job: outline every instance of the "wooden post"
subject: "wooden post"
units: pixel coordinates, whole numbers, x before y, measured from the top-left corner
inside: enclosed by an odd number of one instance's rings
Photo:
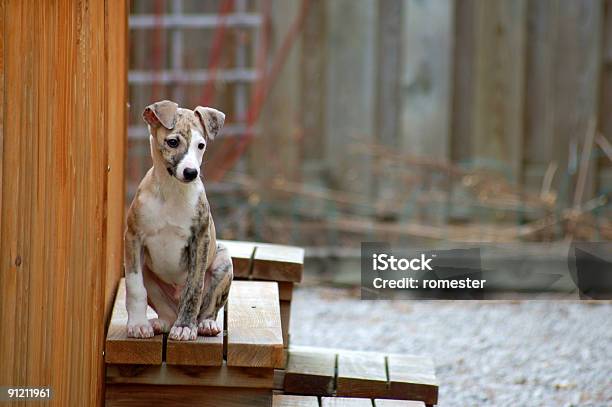
[[[2,59],[0,65],[1,91],[0,161],[2,165],[2,186],[0,224],[0,319],[7,333],[0,337],[0,383],[13,386],[50,386],[53,390],[53,403],[59,405],[102,405],[105,313],[109,311],[120,269],[123,211],[123,164],[125,135],[126,95],[127,4],[100,0],[85,2],[66,0],[50,2],[0,0]]]

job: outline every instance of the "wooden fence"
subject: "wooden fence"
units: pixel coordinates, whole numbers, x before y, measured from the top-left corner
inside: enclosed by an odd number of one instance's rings
[[[0,178],[1,245],[0,250],[0,316],[3,331],[0,337],[0,385],[21,386],[49,386],[53,393],[52,406],[95,406],[103,403],[103,350],[105,326],[121,271],[124,182],[125,134],[127,111],[127,3],[104,0],[62,0],[51,2],[32,0],[1,0],[0,5]]]
[[[593,127],[596,139],[612,140],[612,0],[437,0],[431,1],[409,0],[309,0],[304,21],[263,108],[254,138],[241,163],[224,181],[246,174],[260,186],[274,182],[320,188],[327,199],[338,192],[374,207],[385,201],[400,204],[414,199],[424,188],[411,186],[405,179],[428,178],[432,166],[391,166],[380,149],[408,157],[408,161],[458,165],[499,173],[508,182],[538,195],[544,185],[556,195],[557,208],[565,208],[612,191],[612,162],[597,144],[592,148],[585,179],[578,183],[579,166]],[[223,10],[224,0],[202,3],[190,0],[151,2],[133,1],[133,70],[169,70],[176,73],[177,38],[184,38],[181,72],[200,75],[200,82],[166,80],[157,87],[159,96],[180,98],[187,107],[199,103],[210,79],[201,79],[211,62],[217,30],[211,24],[199,30],[171,19],[155,26],[152,14],[175,16],[176,10],[195,21],[209,21]],[[304,3],[275,0],[243,1],[229,11],[219,68],[235,74],[237,66],[253,70],[264,31],[269,34],[265,42],[268,67],[282,50],[286,35],[298,21]],[[131,194],[150,163],[147,135],[130,137],[128,190]],[[228,112],[228,125],[239,123],[244,111],[232,80],[217,80],[212,103]],[[144,86],[135,75],[131,81],[131,127],[144,129],[138,113],[152,97],[153,85]],[[208,151],[208,175],[225,161],[221,152],[242,127],[233,125],[231,132]],[[248,202],[262,202],[287,209],[287,195],[255,191]],[[252,95],[253,81],[230,76],[242,84],[242,91]],[[239,45],[246,46],[247,59],[236,66]],[[152,56],[156,46],[163,56],[155,66]],[[401,219],[418,217],[414,211]]]

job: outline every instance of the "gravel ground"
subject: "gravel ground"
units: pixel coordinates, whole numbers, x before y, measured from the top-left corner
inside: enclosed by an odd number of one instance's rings
[[[361,301],[351,290],[331,288],[299,288],[294,295],[291,322],[291,344],[431,355],[434,359],[440,387],[439,407],[507,406],[511,407],[544,406],[612,406],[612,304],[547,301],[504,302],[384,301]]]

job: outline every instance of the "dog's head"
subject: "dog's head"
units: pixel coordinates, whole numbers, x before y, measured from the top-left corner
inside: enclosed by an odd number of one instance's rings
[[[151,147],[153,158],[165,166],[169,174],[182,182],[189,183],[198,177],[203,156],[207,143],[215,138],[223,126],[225,118],[224,113],[212,108],[199,106],[192,110],[180,108],[175,102],[164,100],[149,105],[143,112],[143,118],[149,126],[151,137]]]

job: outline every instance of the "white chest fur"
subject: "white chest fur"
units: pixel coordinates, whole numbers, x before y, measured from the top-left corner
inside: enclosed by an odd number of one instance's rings
[[[196,212],[196,206],[200,195],[203,191],[203,187],[199,180],[187,185],[178,184],[175,180],[170,185],[161,185],[155,190],[144,191],[139,195],[141,228],[144,246],[148,254],[146,260],[150,269],[166,283],[180,285],[184,284],[187,274],[181,264],[181,257],[190,235]]]

